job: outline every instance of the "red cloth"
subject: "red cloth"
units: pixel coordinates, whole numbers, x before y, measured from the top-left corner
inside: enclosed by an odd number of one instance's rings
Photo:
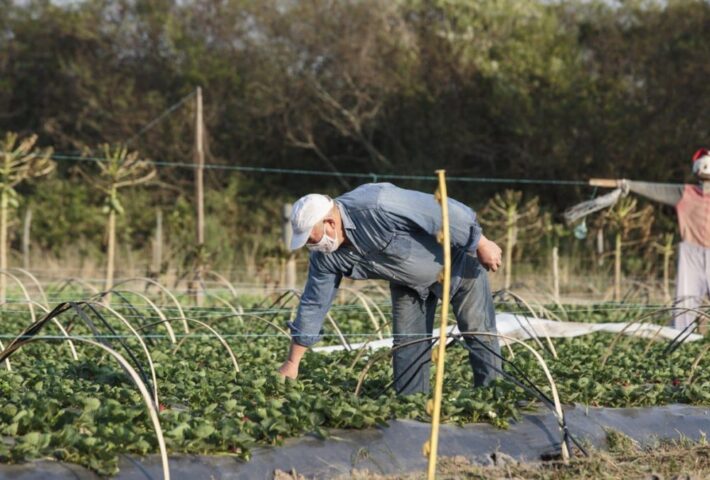
[[[682,197],[676,206],[681,237],[684,241],[710,249],[710,195],[704,195],[702,187],[697,185],[685,185]]]

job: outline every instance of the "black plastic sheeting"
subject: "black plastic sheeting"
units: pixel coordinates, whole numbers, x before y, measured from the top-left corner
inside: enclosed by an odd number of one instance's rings
[[[422,445],[430,436],[430,424],[396,420],[387,427],[364,430],[332,430],[330,436],[324,440],[309,436],[286,441],[283,446],[255,449],[249,463],[227,456],[175,456],[170,458],[171,479],[272,479],[275,470],[294,471],[309,478],[331,478],[338,475],[346,475],[354,469],[384,474],[401,473],[425,469],[427,460],[421,453]],[[577,405],[566,409],[566,417],[571,433],[581,440],[598,448],[604,448],[606,440],[605,428],[613,428],[646,445],[660,440],[685,438],[698,440],[710,431],[710,408],[677,405],[649,408],[589,408]],[[478,464],[493,464],[493,456],[502,453],[518,460],[537,461],[559,452],[560,435],[556,420],[551,413],[533,413],[524,415],[521,421],[512,423],[510,429],[502,430],[486,424],[461,426],[441,425],[439,447],[439,456],[461,455]],[[49,461],[38,461],[19,465],[0,465],[0,480],[36,480],[95,479],[100,477],[79,466]],[[116,478],[130,480],[162,479],[162,472],[158,455],[144,458],[123,457],[120,461],[120,472]]]

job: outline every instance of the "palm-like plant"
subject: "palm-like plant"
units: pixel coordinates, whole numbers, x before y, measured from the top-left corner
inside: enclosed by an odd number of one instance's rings
[[[518,239],[522,237],[528,242],[533,242],[539,239],[543,233],[538,196],[522,204],[522,191],[505,190],[502,194],[496,194],[487,204],[482,211],[481,222],[484,226],[493,230],[497,242],[505,240],[505,259],[503,265],[503,269],[505,273],[505,289],[510,288],[512,277],[513,250],[518,244]]]
[[[570,235],[570,230],[563,224],[554,222],[550,213],[546,212],[542,217],[542,229],[551,244],[551,253],[553,281],[553,297],[556,303],[560,303],[560,287],[559,264],[559,248],[561,239]]]
[[[92,185],[105,194],[105,202],[103,210],[107,215],[107,259],[105,291],[109,291],[113,287],[116,241],[116,216],[125,213],[120,200],[119,191],[128,187],[132,187],[149,182],[157,173],[153,163],[148,160],[141,159],[138,152],[129,152],[125,146],[112,146],[105,144],[99,147],[103,157],[97,161],[98,171],[92,174],[80,168],[77,171]]]
[[[674,252],[674,245],[675,235],[672,233],[665,233],[662,237],[662,242],[653,242],[652,246],[653,246],[655,250],[663,256],[663,289],[664,299],[667,303],[671,300],[670,289],[670,266],[671,258]]]
[[[19,142],[19,136],[15,133],[7,133],[4,139],[0,141],[0,270],[7,270],[8,217],[10,209],[18,206],[18,197],[15,187],[22,182],[29,179],[43,176],[49,174],[55,167],[55,162],[51,161],[52,148],[43,149],[35,148],[38,135],[30,135]],[[0,302],[4,302],[6,294],[6,275],[0,275]]]
[[[615,233],[614,268],[615,273],[614,290],[614,299],[617,301],[621,299],[621,265],[622,247],[643,244],[648,241],[654,218],[653,206],[648,205],[641,209],[637,209],[637,199],[630,197],[623,197],[611,208],[605,211],[599,221],[601,227],[608,227]],[[636,233],[637,239],[629,239],[632,233]]]

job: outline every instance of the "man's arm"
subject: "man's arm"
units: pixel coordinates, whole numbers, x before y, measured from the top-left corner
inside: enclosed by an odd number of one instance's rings
[[[432,235],[436,236],[442,227],[441,207],[435,199],[433,195],[411,190],[402,189],[397,187],[392,187],[382,192],[380,199],[380,206],[387,215],[403,229],[417,227]],[[467,248],[471,252],[476,252],[481,235],[481,229],[474,211],[465,205],[453,199],[449,198],[447,203],[448,207],[451,244],[455,246]]]
[[[672,206],[676,206],[681,199],[684,191],[685,186],[681,184],[676,184],[658,183],[634,181],[624,179],[619,181],[619,185],[623,190],[635,193],[657,202]]]
[[[298,366],[307,349],[319,341],[322,325],[337,291],[342,275],[325,271],[318,259],[324,254],[320,253],[312,253],[310,257],[308,279],[303,293],[300,300],[296,318],[294,322],[289,324],[292,336],[292,341],[287,359],[279,369],[279,373],[290,378],[296,378],[298,374]]]

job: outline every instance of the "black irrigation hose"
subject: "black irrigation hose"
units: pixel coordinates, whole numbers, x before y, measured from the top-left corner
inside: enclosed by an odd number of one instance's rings
[[[554,402],[531,381],[527,377],[523,371],[515,364],[506,359],[486,345],[473,335],[467,335],[461,334],[453,338],[469,336],[479,343],[491,353],[499,358],[503,361],[509,363],[522,376],[529,382],[536,391],[535,395],[540,397],[548,406],[554,407]],[[385,387],[383,389],[380,394],[390,388],[402,377],[409,371],[410,366]],[[432,340],[427,348],[421,353],[425,353],[431,349],[438,339],[439,338],[430,337],[429,338],[420,340],[420,342],[427,340]],[[477,355],[479,352],[474,352],[464,341],[464,344],[468,350]],[[421,356],[416,359],[419,360]],[[411,343],[417,343],[416,341]]]
[[[503,362],[513,367],[527,384],[527,385],[513,375],[479,357],[481,361],[500,374],[509,381],[540,400],[545,406],[556,414],[554,401],[550,398],[536,386],[534,382],[514,363],[500,355],[479,339],[470,334],[461,334],[451,336],[455,341],[459,341],[469,352],[478,355],[466,342],[464,337],[470,337]],[[375,399],[389,389],[415,365],[437,342],[438,338],[431,337],[427,339],[420,340],[432,340],[425,349],[415,361],[397,377],[376,394]],[[574,444],[584,456],[589,456],[588,452],[574,436],[569,431],[564,413],[559,421],[563,433],[563,438],[569,449],[569,441],[573,442]],[[447,350],[453,343],[446,346]],[[423,362],[420,368],[427,363]]]
[[[289,290],[280,295],[266,310],[273,310],[278,303],[278,309],[283,308],[291,298],[295,295],[297,295],[295,291]],[[275,317],[282,312],[276,312],[271,314],[269,321],[273,323]],[[260,333],[263,334],[268,330],[269,326],[268,324]],[[266,300],[264,300],[258,304],[260,308]]]
[[[404,348],[422,343],[431,339],[426,347],[415,360],[396,377],[376,394],[375,398],[379,397],[386,391],[391,388],[403,377],[410,371],[417,362],[421,360],[422,356],[426,355],[437,342],[439,338],[429,337],[427,338],[413,341],[403,345],[400,347]],[[413,374],[409,381],[404,385],[405,389],[414,378]],[[430,361],[429,360],[422,363],[419,367],[420,369]]]
[[[676,351],[694,331],[696,326],[698,323],[696,318],[687,326],[674,338],[669,343],[664,350],[664,355],[669,355]]]
[[[485,349],[494,356],[500,359],[504,363],[506,363],[512,367],[535,391],[538,396],[546,403],[548,407],[554,407],[554,401],[548,397],[545,393],[540,390],[535,383],[531,381],[524,371],[513,362],[507,359],[484,343],[474,335],[462,333],[453,337],[455,338],[459,336],[463,338],[470,338],[481,345]],[[477,355],[478,353],[473,351],[471,347],[465,342],[463,343],[469,351]],[[482,358],[481,360],[485,362]]]
[[[149,323],[146,324],[138,327],[137,330],[145,330],[149,328],[157,326],[162,324],[167,323],[173,320],[181,320],[178,318],[174,318],[176,319],[167,319],[163,320],[163,319]]]
[[[672,353],[684,343],[692,334],[697,326],[699,326],[699,320],[702,315],[696,315],[695,319],[680,332],[675,338],[671,340],[664,350],[664,355],[668,355]],[[673,316],[674,319],[682,313],[679,313]],[[701,318],[708,318],[704,316]],[[686,310],[686,314],[687,312],[690,310]],[[705,312],[702,312],[706,315]]]
[[[529,388],[526,388],[521,381],[508,372],[503,371],[503,369],[490,364],[482,358],[479,359],[493,369],[497,371],[510,380],[515,380],[514,382],[547,404],[547,407],[554,411],[554,402],[532,382],[528,376],[514,363],[495,351],[475,336],[471,334],[462,334],[458,335],[454,335],[453,338],[459,340],[470,353],[478,354],[464,341],[465,337],[470,337],[493,355],[500,359],[502,362],[512,366],[520,375],[524,381],[528,383]],[[584,448],[569,431],[564,413],[559,420],[563,433],[564,442],[572,441],[585,456],[589,456]]]
[[[43,328],[46,323],[59,314],[63,313],[71,308],[67,303],[60,303],[51,311],[42,318],[29,326],[14,339],[7,346],[0,354],[0,362],[1,362],[8,358],[12,353],[23,345],[29,337],[35,336]]]
[[[460,334],[453,337],[458,340],[464,340],[466,337],[470,338],[477,342],[485,349],[494,356],[500,359],[503,363],[507,363],[509,365],[529,384],[529,388],[533,390],[533,395],[537,397],[549,408],[554,408],[554,401],[547,396],[515,363],[507,359],[484,343],[481,340],[470,334]],[[469,352],[478,355],[478,352],[476,352],[464,341],[463,344]],[[504,375],[510,376],[510,378],[515,378],[511,373],[505,372]],[[498,372],[498,368],[494,365],[488,365]],[[489,363],[481,358],[480,360],[487,364]]]
[[[63,313],[69,310],[73,310],[92,332],[98,342],[108,346],[109,344],[101,335],[95,324],[81,307],[81,305],[87,305],[113,335],[117,338],[131,359],[146,385],[150,385],[155,394],[155,387],[149,379],[141,364],[128,346],[106,320],[90,303],[84,302],[63,302],[58,305],[41,319],[32,324],[13,340],[3,352],[0,352],[0,362],[8,357],[15,351],[24,344],[27,337],[34,337],[51,320]]]
[[[111,326],[105,318],[91,303],[81,302],[83,304],[87,306],[99,319],[109,331],[113,337],[117,337],[118,341],[129,356],[133,362],[146,385],[149,385],[155,394],[155,390],[156,386],[152,384],[152,382],[147,375],[138,359],[124,340]],[[84,320],[88,319],[88,315],[73,302],[70,303],[74,305],[76,310]],[[107,342],[101,342],[108,346],[110,346]]]
[[[97,337],[97,341],[109,347],[108,342],[103,339],[100,332],[93,322],[84,311],[80,308],[73,302],[69,302],[69,305],[74,311],[77,315],[91,331],[94,336]]]
[[[526,333],[528,337],[537,341],[539,345],[547,351],[550,355],[556,356],[550,347],[539,339],[540,335],[536,332],[529,319],[524,315],[520,315],[527,320],[526,321],[532,330],[532,333],[528,330],[520,319],[517,313],[511,313],[524,332]],[[492,294],[492,298],[501,302],[504,302],[506,295],[509,295],[513,300],[515,304],[520,310],[531,311],[531,309],[522,302],[521,299],[505,289],[501,289]]]
[[[146,320],[146,316],[141,313],[128,299],[124,294],[118,291],[114,291],[110,292],[101,292],[101,298],[110,293],[112,293],[120,299],[124,304],[131,312],[134,318],[139,318],[144,323]],[[152,337],[147,337],[146,340],[151,346],[155,346],[155,341]]]

